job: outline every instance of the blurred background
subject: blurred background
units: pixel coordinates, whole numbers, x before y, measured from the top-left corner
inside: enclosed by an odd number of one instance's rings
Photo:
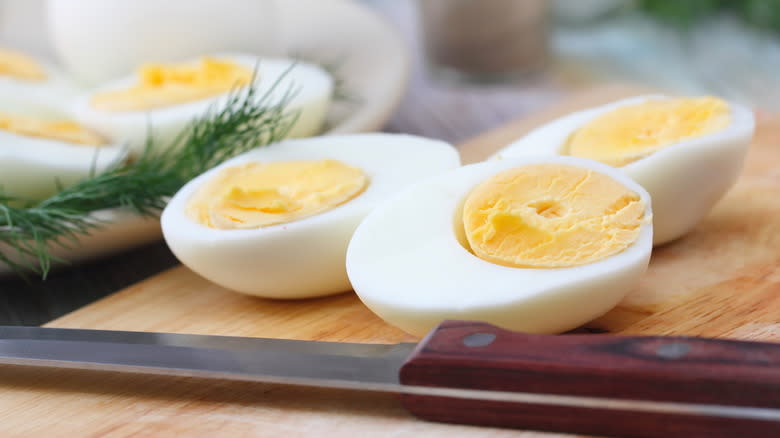
[[[392,121],[387,126],[387,130],[423,133],[455,142],[463,140],[508,119],[520,116],[560,98],[567,91],[600,83],[629,82],[681,94],[715,94],[773,112],[780,109],[780,76],[776,75],[780,64],[780,0],[417,0],[359,0],[395,24],[411,50],[413,59],[410,89]],[[0,40],[10,46],[45,55],[51,55],[45,26],[39,25],[43,0],[3,0],[0,4]],[[459,108],[461,112],[447,111],[447,120],[423,117],[428,126],[423,129],[415,125],[420,112],[435,112],[440,108]]]
[[[780,0],[576,0],[464,0],[369,0],[370,4],[398,24],[416,53],[416,88],[428,90],[405,100],[404,106],[430,106],[432,101],[452,99],[455,105],[471,110],[468,100],[478,99],[481,103],[474,113],[441,128],[457,141],[475,134],[489,124],[485,118],[507,120],[559,99],[573,89],[608,83],[628,83],[679,94],[713,94],[752,105],[756,110],[775,111],[780,110]],[[435,83],[444,88],[427,89],[419,84],[436,78],[436,61],[442,59],[470,71],[473,77],[470,86],[460,82],[446,90],[447,75]],[[475,54],[487,53],[505,60],[505,65],[492,66]],[[459,49],[455,60],[446,58],[447,43]],[[475,45],[457,47],[459,38],[479,42]],[[491,77],[491,68],[508,72],[503,78]],[[409,120],[394,120],[401,125],[409,124]]]

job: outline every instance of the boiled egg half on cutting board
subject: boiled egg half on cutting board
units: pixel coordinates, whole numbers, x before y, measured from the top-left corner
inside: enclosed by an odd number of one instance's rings
[[[423,336],[444,319],[484,321],[512,330],[536,333],[555,333],[572,329],[607,312],[635,287],[647,267],[652,249],[652,202],[647,191],[621,171],[596,161],[573,157],[515,157],[469,165],[429,178],[403,191],[375,208],[357,228],[349,245],[346,262],[349,279],[360,299],[381,318],[409,333]]]
[[[164,147],[172,145],[176,136],[182,133],[193,120],[224,109],[232,96],[251,85],[255,91],[255,103],[261,100],[268,109],[281,102],[286,102],[285,111],[293,124],[286,137],[304,137],[317,134],[322,127],[333,90],[333,78],[320,67],[309,63],[287,59],[267,58],[238,54],[216,54],[178,63],[151,63],[140,66],[137,71],[129,76],[106,84],[78,98],[71,108],[75,118],[109,138],[126,142],[135,156],[141,153],[150,134],[156,146]]]
[[[114,144],[106,138],[93,130],[70,119],[58,108],[46,107],[31,103],[28,99],[20,100],[6,96],[0,99],[0,192],[7,196],[28,200],[39,200],[47,198],[60,190],[94,174],[100,173],[125,159],[127,150],[122,145]]]
[[[460,166],[459,154],[452,146],[444,142],[406,135],[379,133],[321,137],[284,141],[244,153],[201,175],[184,186],[171,200],[163,212],[161,221],[164,237],[172,251],[183,264],[207,279],[232,290],[261,297],[289,299],[319,296],[348,291],[350,287],[345,268],[345,256],[348,242],[359,223],[378,203],[413,183],[425,178]],[[406,212],[413,217],[426,217],[427,209]]]
[[[735,182],[739,174],[754,131],[754,116],[746,106],[713,97],[672,97],[657,95],[647,95],[622,100],[571,114],[541,126],[498,152],[493,158],[503,158],[538,155],[568,155],[596,160],[620,169],[646,189],[652,197],[654,216],[654,244],[662,244],[677,239],[689,231],[704,218]]]

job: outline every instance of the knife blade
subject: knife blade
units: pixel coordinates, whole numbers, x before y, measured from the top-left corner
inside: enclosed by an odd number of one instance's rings
[[[317,386],[398,393],[405,408],[423,420],[626,437],[780,437],[780,344],[690,337],[639,337],[604,335],[532,335],[512,332],[479,322],[445,321],[418,344],[379,345],[182,334],[28,327],[0,327],[0,364],[159,374]]]

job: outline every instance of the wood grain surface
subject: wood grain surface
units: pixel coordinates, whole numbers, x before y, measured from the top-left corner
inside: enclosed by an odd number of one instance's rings
[[[445,321],[421,341],[400,371],[400,380],[403,385],[518,392],[524,393],[634,400],[775,408],[780,407],[780,343],[674,336],[632,336],[588,334],[540,335],[511,332],[486,323],[467,321]],[[615,406],[610,409],[592,405],[557,406],[529,401],[485,400],[412,394],[405,394],[400,397],[406,409],[423,419],[452,423],[507,426],[635,438],[682,437],[735,438],[774,438],[780,435],[780,422],[766,419],[727,418],[686,413],[678,409],[671,412],[637,412]]]
[[[421,422],[403,411],[395,396],[388,395],[271,385],[64,371],[43,371],[14,367],[0,367],[0,436],[98,436],[121,437],[193,436],[214,437],[269,436],[375,436],[384,437],[429,436],[526,437],[549,436],[537,433]],[[655,250],[649,270],[639,287],[611,312],[588,325],[591,329],[630,334],[682,334],[780,341],[780,174],[780,119],[762,119],[742,178],[710,216],[687,237]],[[210,283],[182,267],[176,267],[48,324],[52,326],[109,329],[159,331],[322,340],[385,343],[415,340],[378,319],[351,294],[293,302],[272,301],[235,294]],[[465,161],[477,161],[542,121],[567,112],[638,93],[635,89],[611,86],[573,96],[564,105],[508,125],[461,145]]]

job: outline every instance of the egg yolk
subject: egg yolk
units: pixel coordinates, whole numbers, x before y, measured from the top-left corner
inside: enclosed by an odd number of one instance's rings
[[[504,171],[483,182],[469,194],[463,206],[462,221],[466,238],[471,251],[481,259],[504,266],[526,268],[561,268],[582,265],[598,261],[623,251],[638,238],[641,226],[645,221],[645,205],[637,194],[611,178],[598,172],[573,166],[556,164],[532,164]]]
[[[138,73],[139,82],[129,88],[96,93],[91,100],[92,106],[97,110],[109,112],[136,111],[154,109],[199,100],[228,92],[236,87],[248,84],[251,80],[253,73],[250,69],[227,60],[204,57],[196,64],[181,65],[171,64],[149,64],[141,67]]]
[[[290,222],[321,213],[353,199],[365,189],[369,179],[362,170],[339,161],[326,159],[317,161],[251,162],[223,169],[218,175],[200,189],[189,202],[186,213],[191,219],[208,227],[220,229],[240,229],[257,228]]]
[[[9,76],[17,80],[30,81],[44,81],[47,77],[40,65],[33,59],[21,53],[3,48],[0,48],[0,75]]]
[[[47,120],[0,113],[0,130],[7,131],[17,135],[54,140],[79,145],[98,146],[102,146],[106,144],[105,139],[98,134],[82,126],[75,122],[66,120]]]
[[[657,151],[681,141],[709,134],[726,128],[730,121],[729,107],[725,101],[712,97],[680,98],[651,100],[640,104],[624,106],[601,115],[578,130],[571,136],[568,145],[568,154],[595,160],[617,167],[625,165],[648,156]]]

